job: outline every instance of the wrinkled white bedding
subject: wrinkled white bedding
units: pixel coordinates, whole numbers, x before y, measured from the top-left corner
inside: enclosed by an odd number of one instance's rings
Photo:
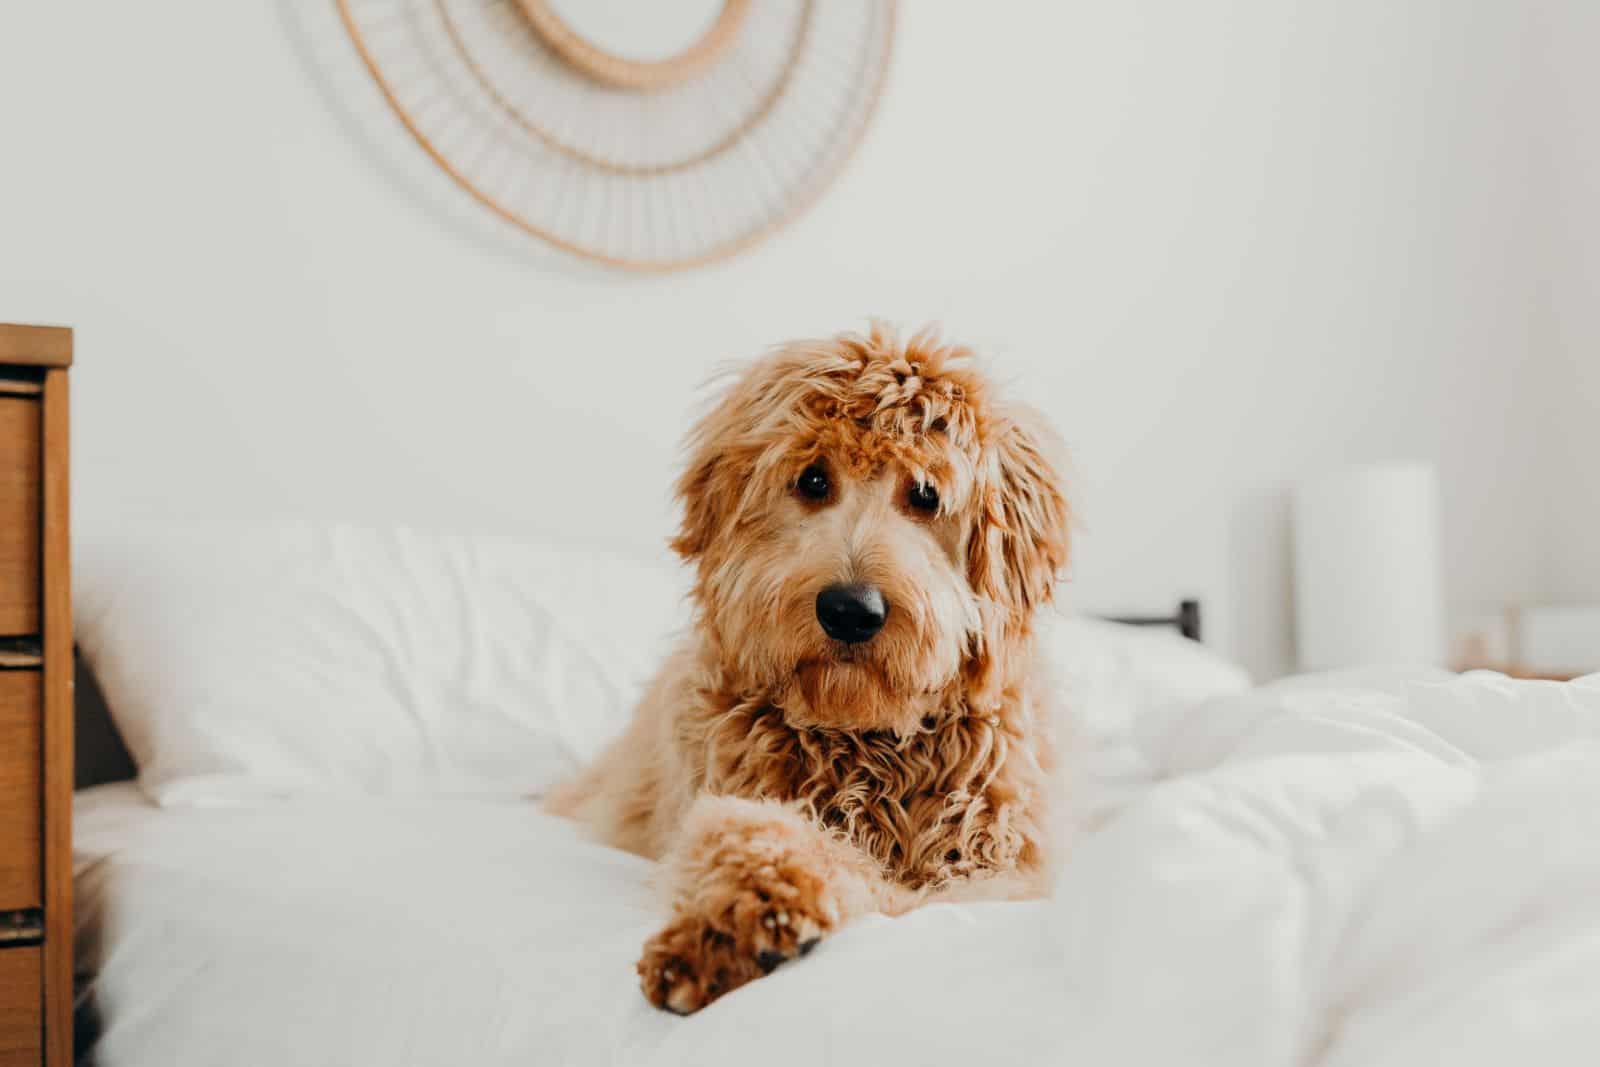
[[[80,967],[97,973],[87,992],[103,1026],[97,1061],[106,1066],[207,1064],[490,1064],[939,1063],[1250,1064],[1593,1063],[1600,1059],[1600,677],[1564,686],[1475,676],[1382,675],[1311,678],[1145,717],[1105,743],[1117,758],[1084,764],[1119,769],[1114,789],[1085,784],[1095,815],[1074,848],[1051,901],[953,906],[855,923],[811,955],[684,1021],[647,1008],[631,971],[640,941],[656,926],[647,862],[579,841],[572,829],[511,800],[298,800],[250,809],[155,810],[130,786],[101,787],[78,798]]]

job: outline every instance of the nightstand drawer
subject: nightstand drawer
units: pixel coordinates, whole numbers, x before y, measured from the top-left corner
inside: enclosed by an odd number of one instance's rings
[[[0,911],[39,907],[41,903],[41,693],[41,674],[35,670],[0,670]]]
[[[34,634],[40,632],[41,402],[35,397],[0,395],[0,636]]]
[[[41,1063],[43,1030],[42,1007],[42,956],[39,947],[0,949],[0,1067],[37,1067]]]

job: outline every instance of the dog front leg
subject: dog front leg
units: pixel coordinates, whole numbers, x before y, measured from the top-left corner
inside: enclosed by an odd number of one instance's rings
[[[856,915],[876,910],[897,912],[911,905],[911,892],[886,881],[876,863],[858,849],[824,830],[794,808],[772,802],[702,794],[691,805],[680,838],[663,863],[673,913],[668,925],[646,942],[638,967],[643,992],[653,1005],[686,1015],[814,947],[818,941]]]

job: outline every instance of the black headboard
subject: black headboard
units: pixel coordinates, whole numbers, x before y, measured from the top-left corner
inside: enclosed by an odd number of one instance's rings
[[[74,699],[75,737],[75,788],[80,789],[99,784],[132,779],[138,774],[134,762],[112,720],[101,688],[80,653],[75,658]]]

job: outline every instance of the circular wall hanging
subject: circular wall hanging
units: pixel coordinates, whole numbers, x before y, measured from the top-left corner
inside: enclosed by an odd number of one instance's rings
[[[711,262],[749,247],[804,210],[846,162],[870,122],[887,70],[894,28],[894,0],[336,0],[344,23],[382,93],[419,145],[465,190],[508,222],[569,252],[625,269],[666,270]]]

